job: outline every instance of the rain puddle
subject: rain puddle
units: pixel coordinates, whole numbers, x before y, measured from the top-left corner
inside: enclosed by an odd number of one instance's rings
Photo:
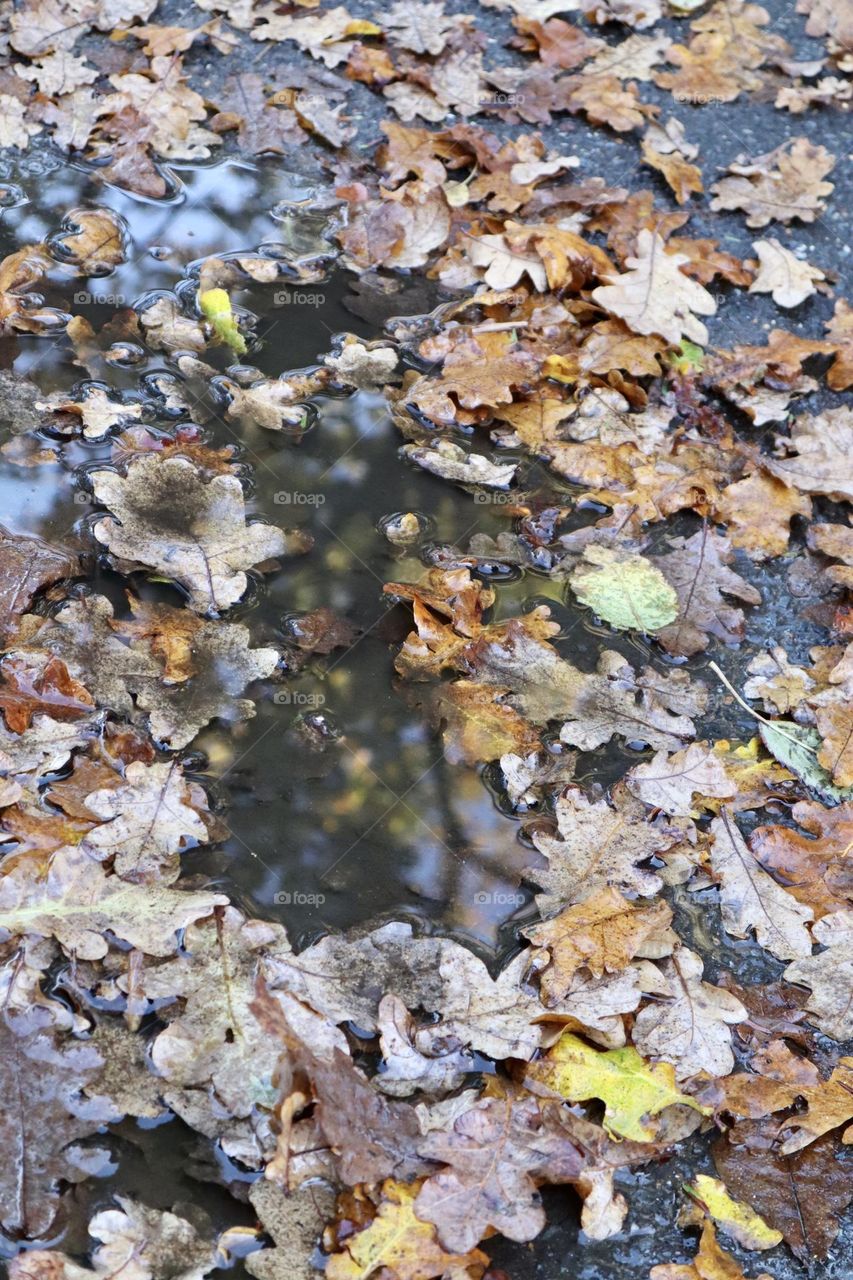
[[[289,648],[293,673],[256,690],[257,717],[236,727],[213,725],[184,753],[184,766],[204,782],[232,835],[213,852],[195,851],[184,860],[185,874],[211,877],[252,913],[285,923],[296,948],[325,932],[402,916],[455,936],[491,960],[511,948],[518,923],[536,916],[520,870],[536,859],[527,829],[548,816],[512,811],[490,774],[446,762],[437,735],[393,673],[394,648],[410,628],[410,615],[381,592],[384,582],[415,580],[444,547],[466,547],[473,532],[494,535],[513,526],[500,502],[482,502],[401,460],[399,436],[379,395],[318,399],[304,428],[283,433],[227,425],[204,396],[190,418],[170,410],[161,390],[176,376],[165,360],[139,352],[109,369],[110,386],[144,411],[140,421],[154,430],[196,420],[215,446],[232,445],[245,468],[251,515],[311,536],[314,547],[273,575],[255,579],[232,619],[250,623],[254,644]],[[131,247],[128,261],[109,276],[45,287],[45,304],[87,318],[97,331],[115,312],[158,290],[179,289],[184,270],[204,256],[265,248],[274,255],[329,255],[322,231],[333,212],[305,215],[311,185],[273,166],[231,164],[180,170],[173,199],[152,204],[104,187],[80,169],[43,164],[44,173],[8,174],[0,232],[3,252],[50,237],[63,210],[92,203],[106,204],[126,220]],[[385,316],[429,311],[442,300],[422,283],[365,282],[337,270],[330,263],[310,281],[287,281],[240,290],[236,300],[256,314],[259,345],[243,359],[269,376],[312,365],[344,330],[377,339]],[[492,1259],[516,1279],[637,1280],[683,1244],[669,1221],[671,1201],[704,1147],[701,1138],[685,1144],[677,1160],[622,1178],[631,1188],[630,1233],[578,1249],[575,1199],[558,1190],[548,1192],[549,1227],[532,1248],[497,1246]],[[220,1228],[241,1213],[217,1181],[246,1189],[247,1174],[212,1155],[212,1148],[175,1120],[150,1127],[127,1121],[114,1130],[115,1177],[71,1192],[76,1208],[62,1248],[84,1251],[87,1214],[118,1189],[156,1205],[209,1214]],[[109,443],[69,442],[44,435],[44,447],[57,450],[57,461],[30,468],[0,459],[2,521],[16,531],[94,549],[86,471],[110,458]],[[498,590],[497,618],[547,600],[563,629],[557,645],[577,666],[590,671],[603,648],[619,648],[634,662],[665,666],[642,642],[617,638],[567,601],[564,582],[495,565],[489,578]],[[720,967],[737,963],[741,976],[766,981],[781,969],[752,946],[719,938],[717,918],[698,895],[675,894],[678,929],[708,956],[711,981]],[[48,393],[87,381],[66,339],[22,335],[1,348],[7,364]],[[322,657],[299,658],[300,617],[321,607],[332,608],[357,630],[355,641]],[[578,779],[606,786],[639,757],[623,743],[579,758]],[[126,617],[126,579],[99,565],[90,583]],[[761,582],[770,600],[761,622],[771,636],[788,609],[780,575]],[[419,515],[421,537],[414,546],[398,546],[385,535],[391,517],[409,511]],[[717,708],[700,726],[700,737],[745,729],[714,691]],[[145,599],[180,604],[177,591],[133,575],[133,588]],[[544,486],[559,501],[559,483],[527,465],[522,487]],[[777,1280],[802,1273],[787,1261],[777,1264]],[[705,658],[688,663],[691,674],[704,674]],[[800,646],[815,642],[804,628]]]

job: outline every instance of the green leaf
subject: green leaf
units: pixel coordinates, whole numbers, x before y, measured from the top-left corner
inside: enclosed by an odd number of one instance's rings
[[[586,548],[584,554],[587,563],[579,565],[570,576],[570,586],[580,601],[593,609],[595,613],[616,628],[652,633],[674,621],[678,613],[678,598],[674,589],[659,570],[642,556],[593,545]]]
[[[678,372],[686,375],[701,372],[704,366],[705,352],[703,348],[686,339],[682,339],[675,351],[666,359],[669,366]],[[704,0],[699,0],[699,3],[704,3]]]
[[[246,354],[247,346],[233,313],[230,297],[224,289],[215,288],[199,292],[198,299],[203,314],[211,323],[218,338],[229,345],[239,355]]]
[[[828,803],[836,804],[853,798],[853,787],[839,788],[833,784],[831,774],[818,762],[817,753],[823,741],[818,731],[790,721],[778,720],[771,723],[762,721],[759,727],[760,735],[766,747],[778,761],[792,770],[812,790]]]

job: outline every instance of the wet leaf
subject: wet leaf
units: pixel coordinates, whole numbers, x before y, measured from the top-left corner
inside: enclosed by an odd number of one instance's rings
[[[716,311],[716,302],[703,287],[683,274],[679,268],[689,260],[684,254],[669,254],[661,237],[643,228],[637,238],[637,254],[626,259],[628,272],[593,290],[592,298],[610,312],[623,320],[636,333],[661,335],[674,345],[686,338],[705,346],[708,340],[707,328],[695,315],[713,315]]]
[[[526,927],[523,931],[535,946],[545,951],[550,960],[541,977],[542,997],[548,1005],[556,1004],[566,993],[577,970],[584,968],[596,976],[624,969],[636,955],[663,956],[671,951],[676,939],[669,926],[672,917],[670,909],[663,900],[635,905],[615,889],[608,887],[599,890],[581,903],[568,907],[555,917],[537,925]]]
[[[698,1174],[694,1183],[686,1188],[689,1194],[697,1199],[707,1213],[723,1231],[746,1249],[764,1250],[775,1247],[783,1238],[781,1232],[768,1226],[764,1221],[748,1204],[733,1200],[723,1182],[704,1174]]]
[[[703,1072],[713,1076],[725,1076],[733,1070],[735,1062],[729,1026],[745,1020],[749,1016],[742,1003],[729,992],[702,980],[703,963],[696,953],[683,946],[677,948],[670,959],[663,961],[662,970],[668,984],[668,1000],[647,1005],[636,1015],[633,1038],[634,1044],[641,1053],[674,1064],[677,1079],[683,1080]]]
[[[575,1035],[566,1032],[544,1058],[527,1067],[528,1079],[570,1101],[600,1100],[605,1104],[604,1127],[612,1136],[639,1142],[651,1141],[655,1138],[658,1127],[654,1121],[668,1106],[686,1106],[702,1114],[708,1113],[696,1100],[678,1090],[672,1066],[665,1063],[653,1065],[644,1061],[638,1052],[631,1047],[601,1052],[589,1046]]]
[[[325,1268],[328,1280],[360,1280],[378,1270],[388,1269],[400,1280],[424,1280],[445,1275],[449,1269],[462,1271],[469,1266],[488,1266],[488,1258],[475,1248],[463,1256],[449,1254],[439,1243],[434,1225],[416,1216],[414,1207],[422,1184],[407,1185],[389,1180],[383,1185],[376,1215],[366,1227],[347,1238],[342,1252],[331,1255]]]
[[[584,562],[574,570],[569,579],[573,591],[580,601],[617,629],[636,630],[647,633],[654,632],[674,621],[678,612],[678,598],[674,589],[659,570],[648,560],[641,556],[594,546],[585,549]]]
[[[245,354],[247,347],[232,310],[230,297],[224,289],[216,288],[200,291],[198,300],[202,313],[210,322],[217,337],[228,345],[239,355]]]
[[[0,1126],[6,1156],[0,1175],[0,1217],[4,1230],[15,1239],[37,1238],[47,1234],[59,1210],[59,1182],[75,1184],[101,1169],[110,1159],[103,1148],[82,1146],[80,1141],[96,1133],[107,1121],[117,1118],[109,1105],[84,1098],[81,1090],[101,1065],[99,1054],[87,1043],[61,1041],[53,1032],[39,1028],[35,1018],[28,1024],[5,1016],[0,1031],[0,1071],[5,1102]]]
[[[824,210],[826,197],[834,190],[833,184],[822,180],[835,166],[835,157],[824,148],[803,137],[794,137],[768,153],[754,158],[741,157],[727,168],[730,176],[722,179],[711,187],[714,198],[711,202],[711,210],[742,210],[747,213],[746,226],[763,227],[773,220],[790,222],[796,219],[810,224]]]
[[[0,547],[2,554],[0,561],[0,631],[6,640],[13,634],[17,621],[27,610],[40,590],[63,579],[77,577],[82,571],[81,561],[73,551],[51,545],[39,539],[15,535],[0,526]]]
[[[645,822],[642,808],[620,791],[613,807],[603,800],[592,804],[580,790],[571,787],[558,796],[555,809],[558,826],[555,836],[533,831],[533,841],[537,850],[548,859],[548,869],[526,867],[525,876],[546,891],[536,894],[537,904],[543,915],[570,904],[582,902],[609,885],[623,892],[650,898],[662,888],[662,881],[654,871],[639,865],[667,849],[680,838],[680,832],[663,824]]]
[[[90,473],[96,497],[108,507],[111,515],[95,524],[95,535],[121,563],[144,565],[179,583],[187,592],[190,605],[201,613],[219,611],[240,600],[249,584],[244,570],[287,552],[287,539],[280,529],[261,523],[246,523],[245,500],[239,480],[231,475],[217,475],[205,482],[195,466],[182,458],[162,458],[156,455],[131,462],[126,479],[109,470]],[[164,523],[164,514],[171,513],[168,525]]]
[[[187,892],[152,886],[137,886],[108,875],[80,849],[69,847],[56,852],[44,877],[34,876],[26,864],[18,864],[0,879],[0,928],[7,936],[34,933],[44,937],[56,937],[66,949],[85,959],[97,959],[107,954],[106,931],[148,954],[164,956],[173,953],[177,944],[176,932],[227,901],[223,895],[204,891]]]
[[[89,1235],[99,1243],[92,1253],[93,1269],[81,1268],[65,1255],[58,1252],[37,1250],[18,1256],[10,1273],[11,1280],[37,1280],[52,1277],[56,1280],[83,1280],[84,1276],[107,1277],[120,1271],[126,1280],[203,1280],[217,1265],[215,1246],[201,1237],[188,1220],[170,1212],[150,1208],[125,1196],[117,1196],[118,1207],[101,1210],[89,1223]]]
[[[750,851],[732,816],[724,808],[712,824],[713,843],[711,849],[712,867],[721,884],[720,903],[724,928],[735,937],[746,937],[753,930],[757,941],[779,959],[793,959],[811,954],[811,941],[806,925],[813,917],[812,909],[799,902],[762,870],[755,857]]]
[[[713,1146],[714,1161],[730,1192],[761,1214],[772,1230],[780,1231],[794,1253],[801,1260],[823,1260],[838,1232],[840,1215],[853,1199],[853,1190],[845,1166],[835,1158],[840,1148],[837,1137],[828,1135],[792,1155],[783,1155],[773,1149],[770,1131],[762,1142],[760,1130],[754,1131],[756,1140],[743,1145],[721,1138]]]

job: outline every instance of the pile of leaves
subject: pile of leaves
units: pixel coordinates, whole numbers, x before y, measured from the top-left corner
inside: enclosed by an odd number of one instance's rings
[[[225,138],[258,155],[320,139],[336,175],[328,256],[358,275],[419,272],[447,299],[432,314],[392,319],[375,342],[344,335],[314,368],[270,378],[245,362],[261,345],[242,291],[323,278],[329,263],[264,250],[211,257],[102,328],[45,304],[35,287],[113,272],[129,255],[128,226],[106,207],[71,209],[45,242],[19,245],[0,265],[0,332],[57,339],[88,376],[66,394],[1,377],[9,466],[52,466],[62,441],[85,441],[104,460],[77,477],[93,508],[74,546],[0,529],[0,818],[7,850],[0,869],[3,1119],[0,1228],[21,1249],[9,1265],[13,1280],[109,1275],[202,1277],[238,1253],[259,1280],[327,1275],[330,1280],[497,1280],[488,1241],[532,1242],[546,1225],[543,1187],[570,1188],[586,1238],[606,1241],[631,1225],[625,1172],[670,1159],[707,1134],[711,1156],[672,1210],[695,1241],[681,1262],[660,1261],[651,1280],[741,1280],[749,1251],[789,1250],[808,1267],[829,1257],[853,1192],[843,1151],[853,1134],[853,752],[852,410],[837,397],[853,384],[853,313],[828,262],[811,263],[782,240],[790,223],[820,220],[833,194],[834,155],[796,133],[764,155],[737,157],[710,189],[710,213],[735,213],[760,236],[742,257],[686,227],[705,181],[682,121],[641,96],[648,83],[695,107],[770,92],[779,111],[845,110],[853,67],[853,15],[799,0],[807,34],[825,39],[825,57],[799,63],[760,5],[721,0],[688,17],[683,41],[671,38],[658,0],[591,3],[572,26],[564,3],[483,0],[504,17],[508,60],[496,61],[472,14],[404,0],[368,18],[339,8],[201,0],[192,26],[156,24],[157,0],[34,0],[6,14],[11,64],[0,73],[0,143],[23,151],[44,133],[115,186],[154,199],[169,191],[168,162],[206,158]],[[251,917],[181,865],[184,853],[224,839],[224,822],[182,752],[211,721],[242,723],[304,657],[352,644],[352,629],[324,606],[303,627],[297,655],[260,643],[232,611],[292,554],[310,554],[310,539],[254,517],[245,466],[190,417],[285,434],[302,430],[317,396],[381,391],[402,438],[401,465],[425,470],[505,514],[512,527],[459,546],[423,544],[424,575],[384,585],[409,631],[392,656],[399,690],[435,729],[453,766],[489,769],[511,810],[538,813],[525,877],[539,909],[499,968],[450,937],[387,919],[294,950],[282,925]],[[91,1218],[88,1266],[45,1244],[64,1229],[69,1189],[109,1165],[96,1136],[124,1116],[151,1122],[172,1112],[242,1170],[259,1229],[206,1235],[187,1219],[125,1198]],[[811,582],[807,620],[824,634],[804,661],[778,646],[750,655],[741,688],[696,659],[739,645],[780,572]],[[636,140],[659,193],[611,186],[530,129],[570,115]],[[607,641],[590,671],[572,663],[548,606],[507,612],[487,579],[496,566],[548,575]],[[833,294],[822,337],[777,323],[753,345],[711,346],[712,317],[758,293],[784,311]],[[182,61],[204,47],[227,61],[246,40],[287,46],[286,73],[275,92],[257,70],[193,88]],[[694,896],[722,934],[761,954],[766,982],[718,971],[673,907]],[[110,383],[110,371],[134,350],[158,354],[159,425]],[[389,113],[367,153],[345,111],[352,87]],[[646,751],[607,789],[594,779],[595,752],[614,741]],[[711,741],[702,720],[722,700],[742,711],[743,739]],[[127,580],[126,610],[93,587],[96,559]],[[417,545],[418,520],[405,513],[389,536]],[[624,637],[646,643],[652,661],[626,658]],[[171,584],[174,603],[153,602],[146,584]]]

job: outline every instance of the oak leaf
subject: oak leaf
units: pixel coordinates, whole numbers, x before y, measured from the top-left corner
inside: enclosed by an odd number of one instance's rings
[[[663,885],[655,871],[638,865],[667,849],[680,838],[680,833],[664,825],[645,822],[642,808],[620,792],[612,806],[603,800],[593,803],[577,787],[564,790],[557,798],[555,808],[558,830],[555,836],[533,831],[533,841],[537,849],[549,862],[546,870],[530,867],[525,869],[525,877],[546,890],[535,896],[542,915],[589,898],[607,886],[645,897],[653,896]]]
[[[474,1247],[464,1255],[448,1253],[440,1244],[433,1224],[417,1216],[414,1207],[423,1183],[405,1184],[388,1179],[383,1185],[376,1215],[364,1228],[347,1236],[342,1251],[331,1255],[326,1264],[327,1280],[360,1280],[378,1270],[387,1270],[400,1280],[428,1280],[432,1277],[442,1277],[451,1270],[468,1275],[468,1267],[489,1265],[486,1255]]]
[[[818,954],[794,961],[784,972],[785,980],[811,988],[811,994],[805,1006],[814,1022],[826,1035],[841,1041],[850,1039],[853,1035],[853,1003],[849,994],[853,988],[853,910],[848,908],[823,916],[811,929],[816,941],[827,948]]]
[[[636,254],[626,259],[627,273],[610,277],[609,282],[593,290],[592,299],[623,320],[636,333],[661,335],[674,346],[685,337],[704,346],[708,340],[707,329],[694,313],[712,316],[716,311],[716,304],[712,296],[699,284],[685,275],[679,268],[689,260],[684,254],[670,254],[660,236],[644,228],[638,233]]]
[[[689,656],[707,648],[711,636],[730,644],[742,638],[744,627],[744,614],[739,608],[726,604],[724,595],[732,595],[748,603],[759,604],[762,598],[759,591],[729,567],[733,556],[728,540],[704,528],[689,538],[670,538],[671,551],[653,561],[677,593],[679,610],[675,621],[656,632],[656,639],[669,653]]]
[[[760,864],[780,879],[792,895],[813,908],[816,918],[847,908],[853,899],[853,805],[849,802],[830,809],[812,801],[802,801],[793,807],[790,815],[807,836],[787,826],[763,826],[756,828],[750,839],[750,845]]]
[[[706,798],[729,799],[737,794],[735,782],[730,778],[719,755],[704,744],[694,743],[670,756],[664,751],[658,751],[651,761],[634,767],[628,774],[627,785],[629,790],[647,805],[660,809],[671,816],[696,817]]]
[[[38,1018],[31,1014],[26,1021],[5,1014],[0,1029],[0,1075],[6,1104],[0,1122],[0,1137],[8,1156],[0,1171],[0,1218],[4,1231],[16,1239],[47,1236],[59,1209],[59,1183],[78,1183],[108,1163],[109,1153],[101,1148],[84,1147],[80,1141],[94,1134],[105,1122],[119,1118],[105,1100],[88,1100],[81,1091],[103,1062],[91,1044],[60,1041],[52,1031],[40,1027]]]
[[[812,910],[798,901],[762,870],[755,857],[750,851],[732,816],[723,808],[711,827],[713,838],[711,853],[712,868],[721,885],[720,900],[723,925],[731,935],[742,938],[754,931],[757,941],[779,959],[790,960],[811,955],[811,940],[805,924],[813,918]]]
[[[524,935],[547,955],[547,964],[541,976],[541,987],[544,1003],[553,1006],[566,995],[576,972],[583,967],[596,977],[621,970],[637,955],[656,957],[669,954],[676,939],[670,928],[672,913],[663,900],[635,905],[612,887],[600,889],[582,902],[568,907],[553,918],[524,929]]]
[[[788,308],[796,306],[815,293],[815,282],[826,280],[823,272],[797,257],[775,239],[753,241],[753,247],[758,256],[760,267],[755,279],[748,289],[752,293],[770,293],[777,305]]]
[[[833,184],[822,179],[834,168],[835,158],[827,150],[803,137],[794,137],[768,153],[751,159],[741,157],[727,167],[730,175],[715,183],[711,189],[715,196],[710,205],[712,210],[742,210],[747,213],[746,226],[762,227],[774,220],[788,223],[796,219],[810,223],[824,210],[826,197],[834,190]]]
[[[0,879],[0,929],[6,935],[38,934],[43,937],[55,937],[67,950],[84,959],[97,959],[106,955],[110,945],[104,935],[108,932],[150,955],[167,956],[177,948],[176,932],[228,900],[222,895],[206,891],[178,891],[158,886],[137,886],[107,875],[101,866],[78,848],[67,847],[56,852],[44,877],[35,876],[24,863],[14,867]]]
[[[245,569],[287,552],[287,540],[283,532],[274,526],[246,522],[245,499],[240,481],[232,475],[217,475],[205,482],[196,467],[184,459],[152,456],[132,461],[124,478],[109,470],[90,473],[96,497],[109,508],[110,515],[94,524],[95,537],[122,563],[144,565],[178,582],[188,593],[190,606],[200,612],[217,612],[240,600],[248,584]]]
[[[638,554],[591,545],[585,549],[583,561],[574,569],[569,578],[571,588],[580,601],[616,629],[655,633],[675,620],[678,612],[678,598],[674,589],[652,562]]]
[[[703,962],[696,953],[683,946],[677,948],[671,957],[663,962],[662,971],[669,985],[668,1000],[647,1005],[636,1015],[633,1038],[634,1045],[644,1055],[674,1064],[677,1079],[682,1080],[703,1072],[713,1076],[725,1076],[731,1072],[735,1062],[729,1025],[747,1020],[748,1014],[741,1001],[725,990],[702,980]]]
[[[835,1157],[841,1146],[834,1135],[827,1135],[800,1151],[787,1155],[780,1154],[774,1147],[775,1126],[751,1126],[742,1136],[747,1139],[742,1145],[731,1138],[720,1138],[712,1148],[715,1165],[731,1192],[758,1212],[772,1228],[780,1232],[798,1259],[804,1262],[823,1261],[839,1229],[839,1218],[853,1198],[853,1189],[845,1166]]]
[[[577,1175],[585,1161],[557,1123],[545,1121],[535,1098],[483,1098],[456,1118],[452,1130],[429,1133],[419,1148],[429,1159],[443,1162],[449,1168],[431,1176],[422,1186],[414,1205],[415,1215],[436,1225],[442,1246],[464,1252],[474,1248],[492,1226],[510,1240],[527,1241],[539,1234],[546,1220],[534,1179],[538,1172],[562,1181]]]
[[[89,1222],[89,1236],[100,1242],[92,1254],[93,1269],[80,1267],[63,1253],[39,1250],[19,1255],[10,1271],[11,1280],[85,1280],[90,1277],[101,1280],[120,1271],[125,1280],[202,1280],[218,1265],[215,1244],[203,1239],[188,1220],[170,1212],[150,1208],[125,1196],[116,1196],[117,1208],[102,1209]]]
[[[604,1127],[611,1136],[638,1142],[653,1141],[658,1132],[654,1119],[669,1106],[686,1106],[702,1114],[708,1114],[708,1109],[677,1088],[673,1067],[667,1063],[649,1064],[632,1046],[601,1052],[591,1047],[573,1033],[565,1033],[547,1055],[527,1066],[527,1083],[552,1092],[572,1102],[600,1099],[605,1104]]]
[[[17,626],[17,620],[26,612],[39,590],[63,579],[77,577],[83,569],[78,555],[63,548],[52,546],[38,538],[14,535],[0,525],[0,634],[6,642]]]
[[[746,1249],[766,1250],[780,1244],[783,1237],[781,1232],[768,1226],[760,1216],[746,1203],[733,1200],[724,1183],[705,1174],[699,1174],[691,1185],[686,1188],[688,1193],[701,1203],[702,1208],[724,1232]]]
[[[768,470],[787,484],[805,493],[824,495],[838,501],[853,500],[853,482],[847,462],[853,448],[853,411],[845,405],[810,417],[799,417],[792,423],[790,438],[778,438],[780,456],[762,459]]]

